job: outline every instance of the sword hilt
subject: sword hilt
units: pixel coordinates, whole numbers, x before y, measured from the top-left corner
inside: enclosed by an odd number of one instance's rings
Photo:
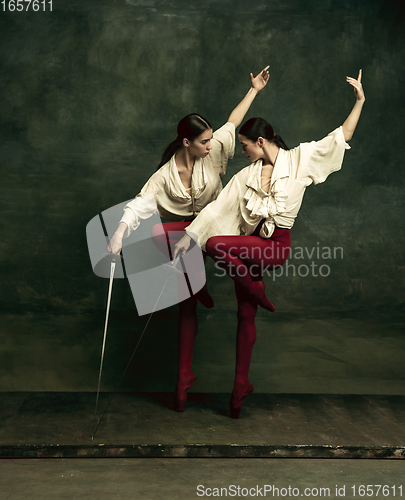
[[[112,262],[118,262],[119,260],[124,261],[124,257],[123,259],[122,253],[118,254],[114,254],[109,252],[106,252],[102,254],[102,258],[108,260]]]
[[[180,274],[184,274],[182,273],[184,272],[177,268],[177,266],[181,257],[181,256],[179,253],[175,259],[164,264],[163,264],[165,267],[170,269],[170,271],[174,271]]]

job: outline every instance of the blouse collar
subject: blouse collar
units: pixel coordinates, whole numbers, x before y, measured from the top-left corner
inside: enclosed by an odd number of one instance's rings
[[[289,176],[289,169],[287,160],[288,156],[286,151],[280,148],[277,157],[272,174],[269,191],[269,193],[264,192],[261,187],[261,175],[263,162],[262,159],[258,160],[250,166],[252,166],[251,173],[248,178],[246,182],[247,187],[254,189],[258,194],[264,197],[271,195],[275,188],[275,185],[278,180]]]
[[[280,149],[274,167],[268,194],[262,190],[261,185],[262,159],[252,164],[251,172],[246,182],[247,190],[244,196],[246,211],[243,217],[251,223],[256,223],[262,218],[269,219],[265,222],[274,225],[272,221],[274,216],[285,212],[287,195],[286,189],[286,185],[288,181],[289,173],[288,156],[285,150]]]
[[[193,169],[191,183],[192,190],[191,189],[187,191],[182,182],[179,174],[175,160],[175,153],[169,161],[169,189],[173,196],[177,198],[191,198],[191,192],[193,190],[196,197],[204,190],[207,182],[204,173],[203,162],[201,158],[196,158]]]

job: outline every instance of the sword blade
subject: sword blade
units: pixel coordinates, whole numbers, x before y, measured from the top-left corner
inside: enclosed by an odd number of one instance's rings
[[[104,329],[102,348],[100,364],[98,384],[96,400],[94,416],[94,423],[96,420],[100,389],[102,373],[105,349],[107,330],[109,315],[111,301],[113,280],[116,265],[115,261],[111,261],[110,273],[109,284],[107,304],[106,315]],[[92,436],[92,442],[94,438],[94,432]]]
[[[117,385],[113,392],[111,397],[107,405],[96,426],[91,439],[93,441],[95,435],[110,405],[115,394],[120,386],[123,379],[130,365],[139,345],[144,334],[149,324],[153,314],[162,295],[168,281],[172,273],[178,271],[176,268],[178,261],[179,263],[180,255],[175,260],[168,264],[169,269],[169,273],[158,297],[154,307],[140,336],[137,343],[127,364]],[[100,385],[101,376],[101,372],[100,370],[99,385]],[[97,403],[96,404],[96,410],[97,412]],[[97,395],[97,400],[98,402],[98,393]],[[95,413],[95,420],[96,418],[96,412]]]

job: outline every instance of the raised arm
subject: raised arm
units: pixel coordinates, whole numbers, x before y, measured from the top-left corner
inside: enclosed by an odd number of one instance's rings
[[[239,126],[250,107],[254,99],[259,91],[263,89],[266,85],[269,79],[269,74],[268,70],[269,66],[267,66],[254,78],[252,73],[250,73],[251,87],[246,95],[243,99],[230,114],[228,121],[234,124],[235,128]]]
[[[342,128],[345,140],[348,141],[352,138],[354,132],[361,114],[362,108],[365,101],[365,97],[362,86],[361,81],[362,74],[362,70],[360,69],[357,80],[350,77],[346,77],[347,82],[354,87],[354,91],[356,98],[356,102],[351,112],[343,124]]]

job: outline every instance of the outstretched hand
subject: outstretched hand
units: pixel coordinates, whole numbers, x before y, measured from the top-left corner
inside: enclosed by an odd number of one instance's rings
[[[268,70],[269,66],[267,66],[254,78],[252,73],[250,73],[251,83],[252,88],[253,88],[257,91],[259,91],[263,89],[266,85],[269,79],[269,74]]]
[[[359,72],[357,80],[353,78],[349,77],[346,77],[346,81],[351,85],[354,87],[354,93],[356,97],[356,99],[360,101],[364,101],[365,97],[361,82],[362,74],[362,69],[360,69]]]

